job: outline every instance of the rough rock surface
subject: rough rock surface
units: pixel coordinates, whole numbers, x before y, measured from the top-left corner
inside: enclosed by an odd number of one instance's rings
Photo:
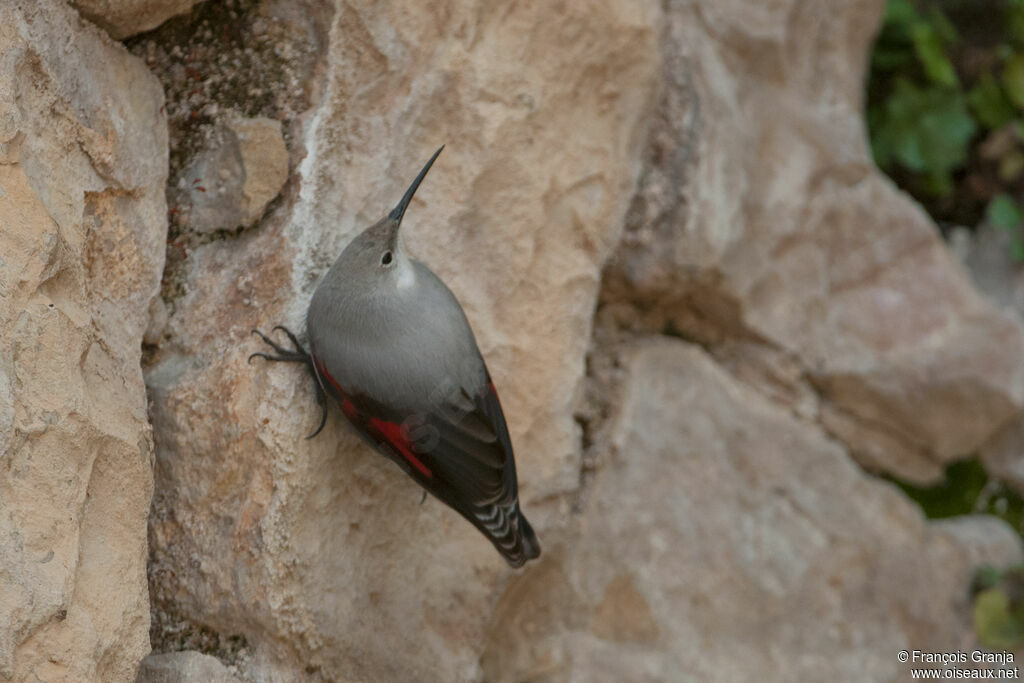
[[[974,231],[959,229],[953,231],[951,245],[969,271],[978,290],[997,306],[1024,319],[1024,272],[1012,255],[1012,235],[1008,231],[989,225],[981,225]],[[978,450],[988,473],[1011,485],[1019,492],[1024,493],[1024,415],[1018,415],[1004,426]]]
[[[990,225],[984,224],[973,231],[958,229],[953,232],[950,246],[967,268],[978,290],[997,306],[1012,309],[1019,317],[1024,317],[1024,272],[1013,255],[1012,246],[1014,236],[1010,231]]]
[[[140,347],[150,301],[158,291],[166,234],[165,199],[167,144],[161,87],[143,65],[95,27],[84,23],[63,2],[0,3],[0,625],[0,681],[129,681],[149,648],[146,573],[146,521],[152,489],[152,446],[140,360]]]
[[[627,227],[626,244],[609,273],[606,299],[637,302],[663,327],[713,346],[723,362],[807,415],[815,416],[868,467],[919,482],[935,481],[945,464],[976,449],[992,431],[1021,409],[1024,398],[1024,343],[1019,324],[981,300],[921,209],[901,195],[871,163],[862,116],[863,64],[883,2],[859,0],[823,3],[727,1],[670,3],[666,30],[673,45],[665,62],[665,90],[647,154],[649,162]]]
[[[243,635],[252,651],[252,668],[272,680],[292,680],[296,669],[331,679],[464,680],[476,678],[484,629],[497,588],[510,573],[484,538],[432,498],[422,506],[416,485],[358,440],[335,410],[322,436],[305,442],[318,417],[309,377],[302,368],[244,362],[261,344],[248,330],[284,322],[301,332],[312,287],[353,235],[390,209],[434,148],[449,143],[406,216],[406,238],[413,252],[440,274],[462,300],[502,396],[518,455],[524,504],[539,531],[569,511],[566,496],[579,484],[579,430],[573,418],[602,264],[618,240],[638,169],[645,117],[654,92],[658,54],[655,9],[623,1],[599,7],[515,5],[483,9],[470,2],[451,2],[443,8],[339,3],[330,26],[321,97],[297,139],[305,148],[297,196],[253,230],[193,249],[161,344],[146,372],[153,402],[158,487],[151,526],[153,593],[159,616],[173,632],[175,615],[223,633]]]
[[[261,2],[251,35],[296,36],[320,51],[305,83],[288,102],[312,103],[304,115],[260,99],[251,109],[280,112],[294,170],[282,196],[257,225],[236,235],[192,235],[154,311],[145,373],[152,403],[157,486],[150,526],[154,638],[159,649],[212,649],[254,681],[544,679],[575,680],[714,678],[901,678],[894,646],[952,648],[971,645],[965,590],[972,564],[1020,559],[1019,541],[996,521],[927,524],[897,489],[867,478],[854,462],[923,482],[936,478],[945,463],[976,448],[1024,404],[1024,349],[1019,324],[981,301],[924,216],[872,168],[861,116],[863,66],[882,1],[723,0],[537,4],[304,2],[305,25],[281,1]],[[318,419],[310,378],[301,367],[244,362],[261,344],[248,331],[282,322],[302,333],[308,296],[350,237],[390,208],[431,151],[448,144],[410,209],[403,229],[411,250],[447,281],[463,303],[503,399],[517,451],[522,498],[547,552],[541,561],[514,576],[473,528],[432,499],[357,439],[335,410],[321,437],[304,441]],[[138,46],[168,70],[180,134],[233,93],[267,93],[224,72],[234,60],[165,46]],[[707,352],[675,341],[637,347],[635,338],[666,334],[696,340]],[[290,37],[274,50],[304,56]]]
[[[254,118],[230,117],[210,142],[210,146],[196,155],[183,175],[184,193],[188,198],[179,202],[188,205],[188,224],[191,229],[203,233],[249,226],[261,218],[269,203],[279,195],[288,177],[288,154],[279,121],[263,117]]]
[[[194,651],[182,651],[170,653],[150,655],[142,661],[136,683],[239,683],[239,679],[232,674],[217,658]]]
[[[727,374],[703,349],[664,338],[623,352],[625,381],[607,463],[594,478],[592,495],[571,543],[550,551],[538,566],[516,579],[499,604],[484,663],[485,681],[625,681],[708,680],[716,681],[907,680],[908,670],[895,657],[897,650],[970,651],[978,646],[971,635],[967,586],[977,564],[1021,561],[1019,541],[1006,524],[992,518],[964,518],[952,523],[926,523],[919,509],[892,485],[864,475],[842,447],[813,425],[793,420],[790,413]]]
[[[106,30],[115,39],[120,40],[132,35],[155,28],[171,17],[186,12],[200,0],[71,0],[71,4],[87,19]]]

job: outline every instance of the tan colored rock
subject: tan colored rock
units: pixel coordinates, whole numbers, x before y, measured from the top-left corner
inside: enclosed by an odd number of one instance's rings
[[[182,176],[184,198],[175,203],[188,207],[187,225],[192,230],[205,233],[251,225],[261,218],[267,206],[280,192],[288,177],[288,156],[279,121],[263,117],[252,118],[230,117],[212,137],[208,148],[199,153]]]
[[[82,16],[105,30],[116,40],[122,40],[132,35],[153,29],[172,17],[189,11],[199,0],[71,0],[71,4],[80,12]]]
[[[142,661],[136,683],[240,683],[240,679],[236,678],[217,658],[194,651],[183,651],[171,653],[150,655]]]
[[[706,352],[673,339],[646,343],[625,354],[626,380],[607,465],[598,473],[576,536],[517,578],[499,604],[483,663],[487,681],[811,681],[898,681],[910,675],[895,655],[901,648],[939,651],[974,650],[966,587],[977,564],[1021,561],[1020,540],[1004,522],[981,517],[931,524],[893,485],[863,475],[844,450],[815,425],[794,420],[790,413],[724,372]]]
[[[969,271],[976,286],[992,303],[1016,315],[1018,319],[1024,317],[1024,273],[1012,255],[1012,236],[1008,231],[987,225],[980,225],[974,232],[961,229],[954,232],[954,243],[958,249],[960,257]],[[1007,423],[978,450],[988,473],[1009,484],[1019,491],[1024,491],[1024,415],[1018,415]]]
[[[647,152],[649,163],[627,225],[626,244],[610,274],[609,299],[635,300],[661,312],[664,325],[717,347],[727,339],[756,342],[786,362],[796,358],[804,381],[820,396],[820,421],[869,467],[919,482],[934,481],[948,462],[971,453],[1024,403],[1024,342],[1019,325],[981,300],[922,210],[897,191],[871,164],[862,115],[863,67],[883,2],[858,0],[823,3],[726,1],[672,4],[665,23],[669,38],[661,105]],[[763,368],[763,352],[754,362]]]
[[[1018,316],[1024,317],[1024,272],[1013,255],[1013,244],[1014,236],[1010,231],[986,224],[982,224],[972,231],[961,228],[954,230],[952,242],[959,257],[967,268],[977,289],[997,306],[1014,310]]]
[[[140,346],[150,300],[158,292],[166,233],[164,189],[167,155],[162,90],[143,65],[96,28],[82,23],[63,2],[5,2],[0,9],[0,481],[0,681],[121,681],[133,679],[138,662],[149,651],[146,570],[146,521],[152,490],[152,446],[140,361]]]
[[[1009,422],[980,447],[979,455],[987,473],[993,477],[1011,486],[1019,492],[1024,492],[1024,417],[1019,416]]]
[[[242,674],[255,680],[579,680],[898,680],[907,677],[894,655],[903,647],[969,648],[966,587],[975,563],[1020,561],[1019,542],[1003,524],[982,518],[930,525],[896,488],[866,476],[851,459],[923,481],[937,475],[943,463],[980,443],[1022,404],[1020,330],[979,299],[920,213],[881,179],[865,151],[860,95],[867,52],[882,0],[813,3],[740,0],[482,5],[455,0],[442,6],[335,3],[313,109],[294,125],[295,189],[256,229],[190,250],[146,377],[152,401],[158,485],[150,528],[152,589],[161,647],[191,627],[246,641]],[[431,151],[448,144],[408,212],[404,230],[412,251],[444,277],[463,303],[500,391],[516,448],[522,499],[546,550],[541,562],[513,575],[475,531],[363,445],[334,409],[321,436],[305,441],[320,416],[305,368],[243,361],[261,346],[248,330],[283,322],[301,333],[312,288],[350,239],[391,207]],[[598,288],[602,293],[594,355],[612,378],[581,407]],[[667,333],[695,337],[714,353],[664,340],[621,359],[613,339]],[[583,459],[577,410],[592,424]]]
[[[602,264],[616,244],[633,185],[657,73],[656,12],[645,4],[614,1],[601,6],[527,4],[487,9],[469,1],[448,3],[442,22],[435,6],[338,3],[327,50],[322,98],[296,140],[307,152],[297,172],[298,197],[254,231],[194,249],[165,333],[168,339],[147,369],[157,444],[157,494],[151,527],[153,592],[159,613],[245,637],[253,652],[253,676],[292,681],[308,668],[331,680],[472,680],[478,676],[480,647],[494,596],[511,572],[474,528],[432,499],[421,505],[419,489],[389,462],[363,445],[335,408],[321,437],[304,440],[319,418],[309,377],[303,368],[244,361],[261,344],[248,330],[284,322],[301,333],[312,288],[350,238],[393,206],[423,163],[441,142],[448,145],[409,210],[403,230],[412,251],[443,277],[462,300],[499,389],[515,442],[523,503],[540,534],[562,515],[579,480],[579,429],[573,418]],[[443,38],[450,27],[465,39]]]

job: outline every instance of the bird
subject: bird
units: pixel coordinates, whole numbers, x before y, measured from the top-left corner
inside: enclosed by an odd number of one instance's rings
[[[357,235],[345,248],[313,292],[306,316],[308,352],[294,333],[280,325],[273,327],[285,333],[294,348],[283,347],[258,330],[253,330],[275,353],[255,352],[248,357],[307,364],[313,377],[321,418],[318,428],[306,438],[314,438],[326,424],[328,395],[359,434],[427,491],[460,514],[483,534],[512,568],[520,567],[541,554],[538,538],[519,506],[517,475],[512,444],[499,397],[466,315],[454,294],[425,264],[409,257],[400,228],[410,201],[445,146],[434,152],[392,211]]]

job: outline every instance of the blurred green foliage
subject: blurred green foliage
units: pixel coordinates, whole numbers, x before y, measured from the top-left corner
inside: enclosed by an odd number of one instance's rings
[[[972,614],[975,631],[982,645],[991,650],[1009,649],[1014,650],[1019,649],[1024,642],[1024,567],[1013,567],[1003,570],[990,567],[982,567],[976,574],[973,587],[974,599]]]
[[[921,487],[893,480],[905,493],[919,504],[927,517],[935,519],[972,514],[991,514],[1004,520],[1020,535],[1024,536],[1024,499],[1004,484],[990,478],[979,460],[974,458],[951,464],[946,470],[944,480],[935,486]],[[982,645],[992,649],[1014,649],[1024,646],[1024,568],[1012,567],[1004,570],[992,567],[982,567],[975,576],[971,590],[974,600],[972,614],[975,631]]]
[[[947,212],[957,221],[986,217],[992,223],[1013,233],[1013,253],[1024,261],[1024,240],[1021,236],[1024,208],[1015,197],[1024,186],[1024,0],[888,0],[880,33],[872,54],[867,113],[871,147],[876,163],[927,205],[932,198],[937,205],[960,204]],[[985,184],[976,182],[970,191],[951,199],[967,167],[975,163],[980,155],[985,158],[976,164],[993,166]],[[979,154],[978,149],[997,133],[1003,134],[995,151]],[[975,203],[982,210],[971,213],[963,205]]]
[[[882,26],[871,60],[867,113],[871,148],[877,164],[926,206],[937,219],[950,219],[970,225],[982,220],[1012,234],[1011,250],[1015,258],[1024,262],[1024,91],[1024,0],[888,0]],[[892,480],[933,519],[972,514],[992,514],[1002,519],[1024,537],[1024,499],[1000,481],[991,479],[977,457],[948,466],[943,482],[927,488]],[[982,567],[972,585],[974,628],[982,645],[995,650],[1024,648],[1024,567]]]
[[[1024,261],[1024,236],[1022,236],[1020,227],[1024,221],[1024,209],[1011,197],[1005,193],[1001,193],[993,198],[988,205],[986,219],[992,225],[1011,232],[1012,236],[1010,248],[1015,260]]]
[[[947,467],[943,481],[931,487],[920,487],[897,480],[893,480],[907,495],[919,504],[927,517],[937,519],[970,514],[992,514],[1004,520],[1024,537],[1024,499],[1000,482],[990,479],[983,466],[977,457],[951,464]]]

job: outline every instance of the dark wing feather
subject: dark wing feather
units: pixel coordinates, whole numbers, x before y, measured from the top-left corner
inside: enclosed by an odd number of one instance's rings
[[[519,510],[516,472],[510,437],[497,394],[489,378],[486,385],[471,400],[472,410],[459,416],[443,408],[428,417],[427,424],[435,429],[438,438],[436,446],[428,453],[438,469],[440,486],[433,492],[442,500],[459,512],[486,536],[511,565],[518,566],[540,554],[539,544],[531,527]]]
[[[473,396],[465,392],[449,397],[419,413],[396,410],[366,396],[345,392],[319,362],[317,368],[326,380],[325,384],[340,402],[346,416],[361,433],[427,490],[461,514],[484,534],[513,567],[539,555],[539,544],[531,527],[518,508],[517,477],[510,438],[498,397],[490,380]]]

